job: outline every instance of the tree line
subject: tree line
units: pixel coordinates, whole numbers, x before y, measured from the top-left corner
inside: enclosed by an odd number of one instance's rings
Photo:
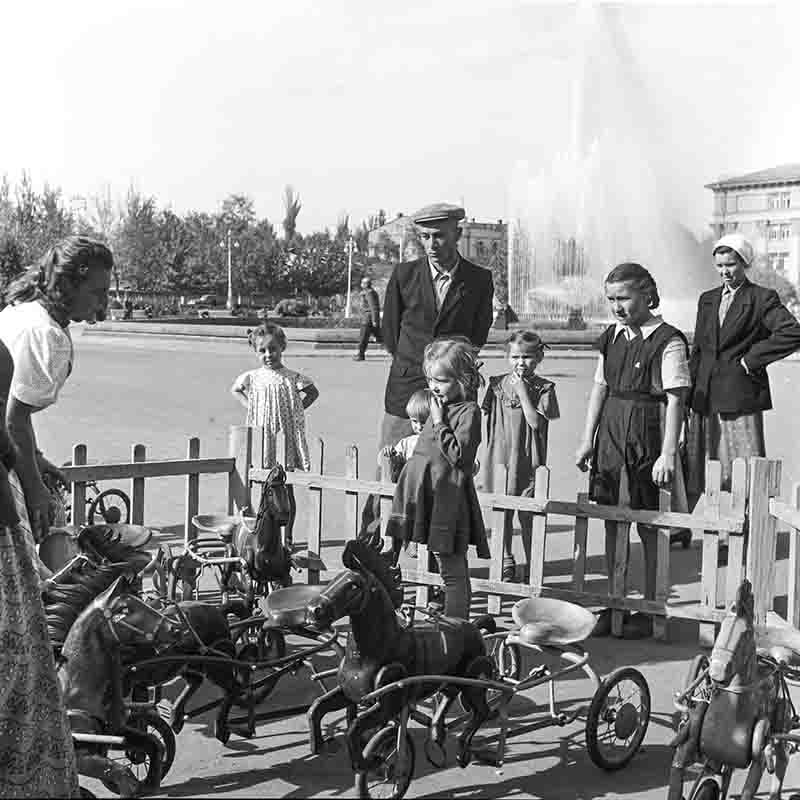
[[[348,214],[341,214],[334,228],[303,235],[297,231],[297,220],[302,208],[301,196],[289,185],[284,192],[284,213],[279,232],[271,221],[257,216],[252,198],[242,194],[230,194],[215,213],[196,211],[178,214],[168,207],[160,207],[155,198],[131,187],[122,202],[115,201],[109,188],[96,195],[68,203],[60,189],[47,185],[39,192],[26,172],[19,181],[13,186],[6,175],[0,181],[0,281],[2,287],[40,257],[53,242],[71,234],[89,235],[107,243],[113,249],[115,264],[111,290],[130,288],[141,292],[166,292],[186,295],[215,292],[224,295],[227,290],[227,245],[230,232],[234,294],[250,295],[295,296],[301,295],[328,296],[347,291],[348,239],[354,238],[354,276],[357,280],[365,266],[369,232],[387,218],[383,210],[351,230]]]

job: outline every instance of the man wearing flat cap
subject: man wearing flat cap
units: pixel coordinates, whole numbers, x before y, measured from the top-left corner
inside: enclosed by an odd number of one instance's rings
[[[800,349],[800,324],[782,304],[776,291],[751,283],[745,274],[753,262],[754,252],[751,243],[739,233],[722,236],[713,248],[713,258],[723,285],[700,295],[690,362],[692,387],[689,405],[691,413],[687,443],[689,460],[688,491],[692,505],[704,490],[705,468],[708,459],[721,461],[723,490],[730,491],[733,460],[738,457],[765,456],[763,412],[773,408],[766,366]]]
[[[460,222],[466,215],[460,206],[438,203],[421,209],[411,216],[425,251],[425,257],[411,262],[398,264],[390,277],[385,295],[382,331],[385,347],[393,357],[385,393],[385,414],[382,426],[380,446],[392,444],[412,432],[405,408],[413,392],[428,385],[422,370],[423,350],[433,339],[456,335],[466,336],[478,349],[485,344],[493,315],[492,307],[493,287],[491,272],[460,257],[457,247],[461,233]]]
[[[384,403],[385,410],[380,433],[379,450],[413,433],[406,406],[413,392],[428,386],[422,368],[424,348],[435,339],[458,335],[467,337],[478,349],[485,344],[493,317],[493,284],[491,272],[459,256],[458,243],[461,234],[460,221],[466,216],[463,207],[439,202],[421,209],[411,216],[426,255],[414,261],[398,264],[390,277],[385,294],[382,330],[384,346],[393,357],[386,385]],[[362,519],[362,536],[377,535],[377,502],[367,502]]]

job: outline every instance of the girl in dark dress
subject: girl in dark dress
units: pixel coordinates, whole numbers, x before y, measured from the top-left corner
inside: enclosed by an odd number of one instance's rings
[[[387,534],[399,542],[414,542],[428,545],[438,564],[445,588],[445,615],[469,619],[470,589],[467,556],[468,545],[475,545],[480,558],[489,558],[489,552],[483,520],[473,480],[475,458],[481,436],[481,413],[475,399],[481,380],[474,347],[468,340],[460,339],[436,340],[424,349],[423,369],[431,391],[430,412],[413,453],[401,472],[394,495],[392,513],[387,524]]]
[[[656,285],[650,273],[638,263],[624,263],[614,268],[605,279],[605,291],[617,321],[604,331],[597,343],[600,357],[588,406],[584,438],[576,454],[576,464],[583,471],[590,467],[590,499],[608,505],[628,505],[633,509],[659,509],[659,488],[671,487],[676,471],[677,444],[684,414],[684,399],[690,385],[686,339],[681,332],[651,312],[660,302]],[[644,592],[646,599],[655,599],[656,579],[656,531],[649,526],[636,525],[643,547],[645,569]],[[652,635],[652,621],[647,615],[635,614],[624,622],[623,637],[632,638]],[[606,562],[609,576],[613,571],[616,523],[606,523]],[[601,614],[595,633],[602,634],[610,631],[610,611]]]

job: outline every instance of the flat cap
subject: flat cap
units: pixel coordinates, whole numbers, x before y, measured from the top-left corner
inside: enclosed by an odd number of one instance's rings
[[[449,220],[459,221],[465,218],[465,210],[460,206],[444,203],[437,203],[423,207],[412,215],[412,221],[417,224],[431,223],[440,221]]]

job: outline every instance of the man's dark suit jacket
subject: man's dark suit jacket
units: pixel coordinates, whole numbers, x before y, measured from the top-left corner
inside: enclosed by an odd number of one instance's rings
[[[424,349],[433,339],[456,335],[467,336],[477,348],[485,344],[492,321],[493,282],[491,272],[462,258],[441,308],[437,315],[435,293],[428,258],[423,258],[412,262],[398,264],[390,277],[385,295],[382,326],[384,345],[393,357],[385,393],[385,408],[388,413],[401,417],[407,417],[405,407],[413,392],[428,385],[421,368]]]
[[[690,363],[693,386],[690,404],[692,409],[706,415],[714,413],[748,414],[773,408],[766,366],[800,349],[800,324],[781,303],[776,291],[745,281],[736,292],[721,327],[718,318],[723,287],[705,292],[700,296]],[[743,358],[750,374],[739,364]]]
[[[380,306],[378,294],[373,287],[365,290],[362,289],[360,294],[361,304],[362,322],[365,324],[370,324],[376,328],[380,328]]]

